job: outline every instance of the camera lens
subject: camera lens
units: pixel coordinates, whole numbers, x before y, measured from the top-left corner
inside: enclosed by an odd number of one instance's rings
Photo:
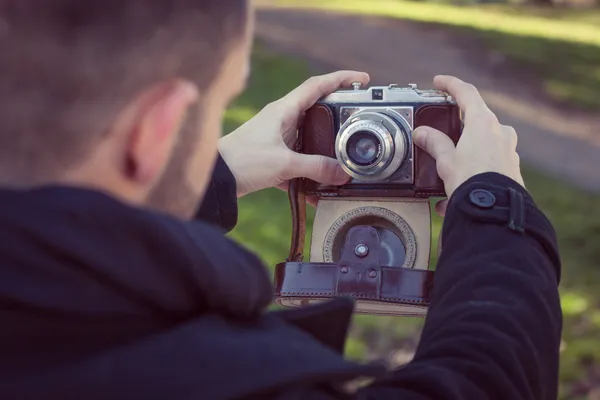
[[[343,169],[358,182],[383,182],[395,173],[403,164],[409,152],[409,127],[404,118],[392,110],[385,110],[377,111],[366,110],[356,112],[341,125],[335,143],[335,154]]]
[[[366,166],[374,164],[379,158],[381,154],[382,146],[377,136],[370,132],[365,130],[356,132],[348,139],[347,146],[347,153],[350,160],[357,165]]]

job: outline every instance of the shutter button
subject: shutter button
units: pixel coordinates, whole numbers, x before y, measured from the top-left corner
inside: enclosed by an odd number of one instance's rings
[[[480,208],[484,209],[488,209],[493,207],[496,202],[496,198],[492,193],[487,190],[481,189],[476,189],[470,192],[470,199],[471,203]]]

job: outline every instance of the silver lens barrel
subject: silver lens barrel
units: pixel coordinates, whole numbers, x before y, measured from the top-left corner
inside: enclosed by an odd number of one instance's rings
[[[409,144],[408,137],[409,129],[402,116],[391,110],[384,112],[362,111],[355,114],[342,125],[336,139],[336,156],[342,167],[351,177],[359,181],[369,182],[385,180],[398,170],[406,158]]]

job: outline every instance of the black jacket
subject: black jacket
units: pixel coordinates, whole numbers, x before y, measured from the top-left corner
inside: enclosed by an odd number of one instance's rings
[[[553,229],[521,186],[498,174],[480,174],[461,186],[452,198],[443,227],[444,249],[435,279],[432,303],[414,360],[397,371],[387,372],[377,365],[361,365],[345,361],[341,353],[352,310],[352,302],[345,298],[303,309],[266,313],[264,309],[270,303],[272,290],[269,275],[256,257],[223,234],[236,223],[235,180],[220,158],[212,182],[197,218],[203,221],[184,222],[156,212],[130,207],[104,194],[88,190],[62,187],[48,187],[25,191],[0,190],[0,398],[6,399],[195,399],[255,398],[266,399],[556,399],[557,392],[558,349],[561,331],[561,314],[557,289],[560,266]],[[352,396],[342,394],[341,384],[357,377],[373,377],[375,382]]]

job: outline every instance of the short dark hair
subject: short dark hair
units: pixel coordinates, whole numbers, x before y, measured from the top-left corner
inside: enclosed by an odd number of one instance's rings
[[[193,80],[202,92],[216,76],[233,43],[241,38],[247,28],[248,6],[246,0],[0,0],[0,138],[0,182],[7,184],[33,184],[51,179],[86,156],[103,135],[118,111],[138,92],[155,82],[177,77]]]

